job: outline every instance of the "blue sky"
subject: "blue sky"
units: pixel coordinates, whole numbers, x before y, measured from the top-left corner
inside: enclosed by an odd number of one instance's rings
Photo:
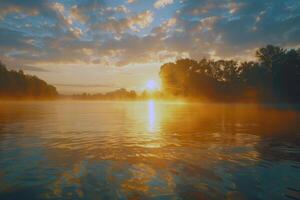
[[[244,60],[252,59],[256,48],[269,44],[279,45],[288,48],[298,48],[300,44],[300,0],[160,0],[42,0],[0,0],[0,59],[12,69],[22,69],[27,73],[34,74],[55,85],[61,93],[101,92],[124,87],[129,89],[142,90],[148,80],[153,79],[159,81],[158,72],[161,64],[181,58],[188,58],[199,59],[204,57],[209,58],[235,59]]]

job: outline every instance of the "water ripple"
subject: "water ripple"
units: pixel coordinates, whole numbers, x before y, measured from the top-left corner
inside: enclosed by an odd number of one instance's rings
[[[129,103],[95,102],[42,102],[20,103],[7,103],[0,108],[0,199],[114,199],[299,199],[300,193],[300,113],[289,110],[280,110],[258,107],[254,105],[184,104],[176,104],[139,102]]]

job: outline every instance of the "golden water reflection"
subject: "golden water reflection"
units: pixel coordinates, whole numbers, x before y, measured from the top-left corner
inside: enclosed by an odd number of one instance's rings
[[[155,104],[154,100],[149,100],[148,103],[148,108],[149,124],[149,129],[148,127],[149,132],[153,133],[154,132],[156,131],[156,127],[157,129],[155,122],[156,124],[156,117],[155,108]]]
[[[0,106],[0,199],[16,199],[26,194],[37,195],[37,199],[59,199],[63,197],[71,199],[215,199],[221,199],[241,197],[251,199],[276,199],[278,195],[288,193],[289,188],[297,188],[300,175],[299,137],[300,123],[300,113],[294,110],[286,109],[265,108],[254,105],[190,104],[183,104],[148,101],[146,102],[56,102],[10,103]],[[267,172],[274,179],[266,185],[264,176]],[[276,192],[268,193],[270,187],[276,188]],[[12,194],[20,195],[15,198]],[[17,185],[23,188],[13,187]]]

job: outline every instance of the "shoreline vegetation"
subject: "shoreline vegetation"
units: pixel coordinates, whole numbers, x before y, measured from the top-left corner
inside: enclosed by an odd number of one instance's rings
[[[21,71],[7,70],[6,66],[0,62],[0,100],[49,100],[63,99],[72,100],[145,100],[149,99],[168,100],[183,100],[197,102],[247,103],[287,103],[296,104],[300,103],[300,49],[285,49],[275,46],[269,45],[265,47],[258,49],[255,54],[258,61],[252,61],[240,62],[233,60],[222,60],[202,59],[198,61],[190,59],[181,59],[171,63],[162,64],[159,74],[161,79],[162,87],[160,91],[145,91],[138,93],[133,90],[129,91],[123,88],[105,93],[91,94],[85,93],[73,95],[59,95],[56,88],[35,76],[25,74]]]
[[[21,70],[17,71],[13,70],[8,70],[4,64],[0,61],[0,99],[8,99],[6,100],[12,99],[16,100],[31,99],[54,99],[58,97],[58,93],[55,87],[49,84],[45,81],[35,76],[30,75],[26,74]]]

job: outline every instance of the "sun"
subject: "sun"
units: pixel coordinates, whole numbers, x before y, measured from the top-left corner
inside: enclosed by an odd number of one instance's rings
[[[147,90],[152,91],[159,89],[158,88],[158,83],[157,82],[153,80],[149,80],[149,82],[148,80],[146,86]]]

